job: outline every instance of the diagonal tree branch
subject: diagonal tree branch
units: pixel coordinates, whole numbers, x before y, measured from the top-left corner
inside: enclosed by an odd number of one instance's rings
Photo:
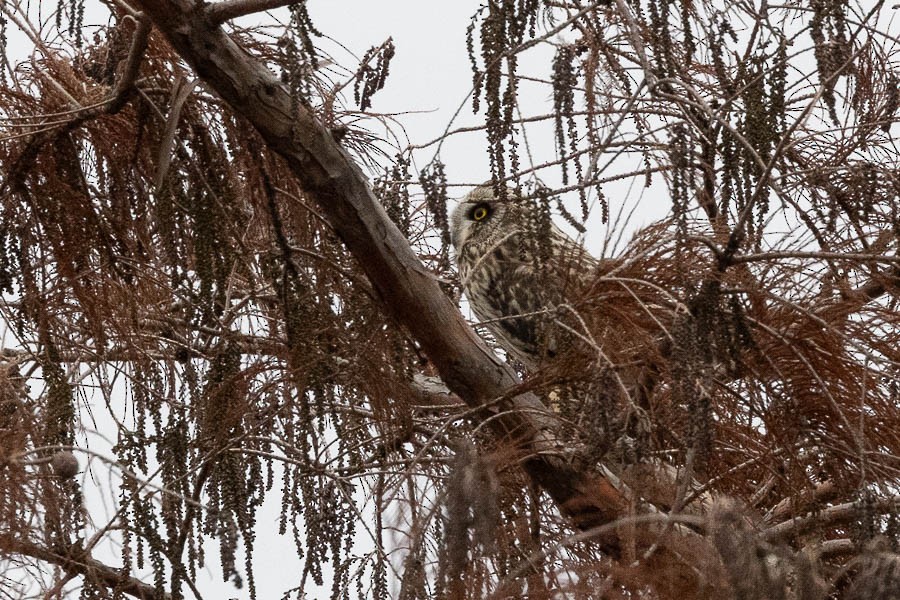
[[[225,35],[192,0],[138,0],[138,4],[202,80],[256,128],[272,149],[285,159],[309,196],[313,197],[367,275],[387,312],[413,335],[438,370],[446,385],[469,405],[480,409],[480,419],[488,420],[497,436],[515,444],[532,479],[546,490],[577,527],[588,528],[605,524],[628,513],[630,502],[627,493],[600,474],[572,465],[561,455],[567,444],[553,436],[555,420],[531,392],[508,398],[519,381],[512,368],[500,361],[469,327],[454,304],[442,291],[373,195],[360,168],[307,108],[302,106],[292,115],[290,98],[278,79]],[[605,541],[608,550],[615,553],[621,549],[617,537]]]

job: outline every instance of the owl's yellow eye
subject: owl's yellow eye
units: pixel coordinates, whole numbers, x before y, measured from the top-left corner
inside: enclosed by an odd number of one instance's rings
[[[485,205],[479,205],[472,209],[471,216],[472,219],[477,222],[482,221],[487,218],[490,214],[490,209]]]

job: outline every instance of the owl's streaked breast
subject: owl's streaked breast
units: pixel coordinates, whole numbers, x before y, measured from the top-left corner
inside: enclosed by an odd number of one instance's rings
[[[527,367],[531,367],[542,353],[542,339],[539,332],[540,313],[553,304],[546,289],[542,288],[532,265],[521,261],[519,255],[520,241],[517,236],[512,236],[502,243],[491,248],[488,253],[478,252],[478,248],[468,248],[458,256],[460,275],[466,295],[477,318],[484,323],[504,348]],[[552,348],[545,349],[543,353],[556,351]]]

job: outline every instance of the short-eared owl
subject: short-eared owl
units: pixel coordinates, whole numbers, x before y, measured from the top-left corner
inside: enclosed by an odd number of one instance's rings
[[[568,336],[557,320],[558,312],[565,310],[564,305],[599,264],[579,244],[553,225],[546,214],[542,215],[534,202],[523,200],[509,189],[505,202],[496,198],[492,186],[474,188],[453,211],[450,227],[462,287],[476,316],[485,324],[505,350],[531,371],[544,356],[553,357]]]

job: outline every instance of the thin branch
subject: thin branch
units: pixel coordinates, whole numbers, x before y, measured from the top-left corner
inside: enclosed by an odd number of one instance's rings
[[[218,26],[227,21],[259,12],[275,9],[293,4],[297,4],[297,0],[226,0],[206,6],[206,16],[210,25],[214,27]]]
[[[82,576],[87,580],[99,581],[109,588],[141,600],[171,600],[171,595],[133,577],[123,574],[120,568],[111,567],[93,558],[75,545],[63,550],[52,550],[17,538],[11,535],[0,535],[0,549],[6,554],[20,554],[57,565],[69,575]]]
[[[853,540],[846,538],[827,540],[820,543],[804,547],[803,551],[809,555],[814,556],[820,559],[825,558],[833,558],[854,553],[859,549],[859,544]]]
[[[900,256],[880,255],[866,253],[803,251],[772,251],[756,253],[735,255],[729,260],[733,264],[788,259],[842,260],[863,262],[900,263]],[[724,251],[716,249],[716,255]],[[706,239],[703,243],[707,243]]]
[[[789,497],[784,498],[765,515],[764,521],[769,523],[779,521],[783,521],[791,515],[809,511],[811,507],[830,501],[837,495],[839,491],[832,480],[824,482],[801,494],[797,498]]]
[[[874,514],[886,514],[896,510],[900,504],[900,496],[893,496],[885,498],[877,499],[873,502],[849,502],[827,508],[803,517],[798,517],[775,525],[761,532],[761,537],[765,540],[771,542],[787,540],[818,528],[829,527],[848,522],[856,518],[864,511],[870,511]]]
[[[139,71],[140,65],[147,47],[149,36],[152,27],[151,20],[141,13],[137,18],[137,26],[122,75],[116,85],[112,98],[107,107],[108,113],[115,113],[121,110],[133,89]]]

